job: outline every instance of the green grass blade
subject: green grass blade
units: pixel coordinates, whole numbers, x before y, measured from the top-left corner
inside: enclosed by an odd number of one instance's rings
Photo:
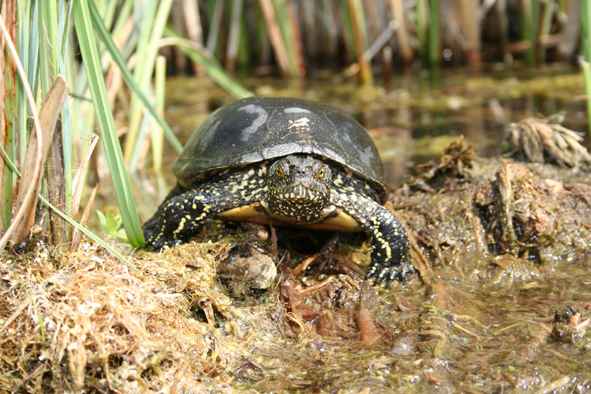
[[[71,0],[67,5],[63,0],[60,3],[59,13],[60,17],[59,22],[59,34],[60,46],[59,50],[61,58],[64,59],[66,58],[66,53],[67,41],[70,30],[70,23],[71,11],[73,2]]]
[[[439,67],[441,63],[441,58],[442,54],[441,45],[440,6],[439,0],[428,0],[429,10],[428,47],[429,53],[429,62],[432,67]]]
[[[153,62],[150,57],[153,50],[150,46],[151,37],[153,32],[157,31],[157,25],[155,22],[158,2],[155,0],[148,0],[143,3],[141,11],[136,9],[134,16],[137,21],[135,25],[139,31],[137,35],[138,39],[136,50],[136,59],[143,59],[135,64],[133,75],[143,93],[145,94],[149,85]],[[136,95],[132,95],[130,105],[128,130],[125,138],[124,157],[126,163],[130,163],[133,150],[135,149],[140,125],[142,119],[143,111]],[[168,5],[172,4],[170,0],[165,0]]]
[[[39,310],[36,305],[35,300],[31,295],[28,290],[22,279],[19,277],[18,279],[26,294],[28,298],[30,303],[33,307],[34,308],[38,318],[40,327],[41,337],[41,342],[45,344],[46,337],[45,333],[46,333],[44,321],[43,316]]]
[[[3,110],[6,114],[5,132],[4,136],[5,149],[7,153],[7,159],[14,160],[16,152],[15,137],[15,127],[14,116],[16,109],[16,81],[14,77],[8,77],[4,80],[5,86],[5,100]],[[0,208],[0,212],[3,229],[8,229],[11,223],[12,213],[12,205],[16,191],[14,184],[15,175],[9,166],[5,166],[3,174],[3,187],[1,191]],[[8,71],[5,75],[9,76]]]
[[[28,57],[29,55],[30,21],[31,3],[18,2],[18,12],[17,17],[20,22],[18,26],[20,31],[18,44],[19,54],[22,64],[26,67],[30,66]],[[19,153],[20,164],[23,165],[28,139],[27,127],[28,113],[28,107],[23,85],[19,77],[17,84],[17,97],[18,113]]]
[[[177,45],[181,51],[187,55],[194,62],[203,66],[209,76],[224,89],[237,98],[243,98],[252,96],[253,94],[238,83],[235,79],[230,76],[210,53],[208,53],[207,49],[183,37],[171,27],[167,26],[164,32],[166,36],[174,38],[174,40],[169,42],[173,45]]]
[[[130,268],[135,271],[138,269],[131,263],[122,255],[118,252],[102,239],[98,236],[75,221],[67,215],[59,210],[48,201],[44,197],[40,195],[39,197],[43,203],[53,210],[65,220],[95,242],[100,245],[113,255],[123,262]]]
[[[75,3],[73,8],[74,22],[79,43],[80,50],[88,79],[89,86],[93,100],[101,133],[101,137],[110,170],[121,215],[129,241],[135,247],[143,247],[145,243],[138,215],[132,193],[126,168],[124,162],[108,100],[106,89],[95,42],[88,0],[80,0]]]
[[[157,110],[161,113],[164,113],[165,99],[166,69],[166,59],[160,55],[156,61],[155,84],[155,95],[156,101],[155,105]],[[151,142],[153,162],[153,167],[154,171],[159,172],[162,170],[163,146],[163,133],[161,128],[157,123],[153,122],[151,137]]]
[[[61,131],[62,148],[64,172],[64,189],[65,211],[68,215],[72,215],[72,178],[73,168],[72,164],[73,160],[72,149],[72,133],[70,111],[70,104],[67,99],[62,110],[60,133]],[[70,23],[72,1],[68,5],[62,0],[59,9],[59,35],[60,39],[59,58],[59,71],[61,75],[67,75],[66,70],[66,52],[67,40]],[[67,234],[71,234],[70,229],[66,229]]]
[[[417,0],[415,5],[416,19],[416,34],[418,42],[418,48],[419,56],[423,62],[427,63],[426,49],[427,47],[427,28],[428,24],[427,19],[428,8],[427,4],[427,0]]]
[[[38,68],[38,58],[40,49],[39,28],[39,7],[37,1],[33,6],[33,14],[31,26],[31,31],[29,44],[28,67],[27,72],[28,82],[33,91],[33,96],[36,96],[37,92]]]
[[[158,43],[162,37],[165,26],[168,19],[173,2],[173,0],[160,0],[158,9],[156,13],[154,23],[151,29],[151,34],[149,34],[149,41],[147,42],[146,55],[141,63],[143,67],[138,74],[138,83],[143,89],[144,93],[149,89],[152,76],[154,72],[155,64],[159,49]],[[126,154],[128,148],[131,155],[132,147],[126,139]],[[136,141],[132,139],[134,145],[139,146],[143,142],[140,140]],[[128,132],[135,131],[131,123]],[[139,120],[143,114],[143,111],[137,113]],[[137,97],[133,96],[133,100],[137,102]],[[129,156],[125,154],[126,160]]]
[[[143,93],[139,86],[133,77],[118,49],[105,27],[93,2],[90,2],[89,5],[91,17],[95,28],[99,37],[103,42],[114,60],[118,66],[127,85],[137,96],[142,102],[153,117],[163,129],[168,140],[179,154],[183,149],[182,145],[178,140],[170,128],[161,116],[159,116],[156,110],[147,97]]]
[[[42,33],[40,43],[41,54],[40,58],[41,66],[41,84],[43,97],[48,92],[59,72],[59,64],[58,25],[57,4],[56,0],[45,0],[41,2],[41,31]]]

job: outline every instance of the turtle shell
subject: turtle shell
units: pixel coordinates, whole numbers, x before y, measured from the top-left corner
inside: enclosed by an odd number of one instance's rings
[[[182,186],[190,190],[197,183],[203,182],[210,174],[228,168],[252,164],[293,154],[311,154],[348,169],[360,177],[369,181],[384,201],[387,192],[383,181],[383,166],[376,148],[366,129],[353,118],[339,109],[329,105],[308,100],[293,98],[281,98],[251,97],[230,103],[220,108],[210,115],[195,131],[189,139],[182,153],[174,163],[172,169]]]

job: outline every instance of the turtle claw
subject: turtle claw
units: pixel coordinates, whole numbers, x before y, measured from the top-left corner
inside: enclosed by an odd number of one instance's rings
[[[406,276],[415,272],[414,267],[409,262],[405,262],[402,264],[389,266],[384,264],[374,263],[371,264],[366,276],[365,280],[369,281],[371,278],[375,278],[374,283],[375,286],[379,286],[384,280],[387,280],[384,288],[388,288],[395,279],[405,285],[406,283]]]

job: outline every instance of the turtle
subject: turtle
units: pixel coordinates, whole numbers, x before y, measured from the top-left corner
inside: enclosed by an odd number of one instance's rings
[[[372,236],[372,254],[365,280],[373,279],[376,286],[384,280],[388,288],[394,279],[406,284],[406,276],[415,271],[408,260],[408,238],[404,228],[396,217],[383,206],[387,196],[382,163],[375,145],[365,128],[342,110],[328,104],[297,98],[248,97],[226,104],[211,114],[192,134],[182,152],[171,168],[178,181],[151,219],[144,224],[143,230],[147,248],[159,250],[165,246],[171,247],[187,242],[198,233],[206,220],[212,218],[344,232],[367,231]]]

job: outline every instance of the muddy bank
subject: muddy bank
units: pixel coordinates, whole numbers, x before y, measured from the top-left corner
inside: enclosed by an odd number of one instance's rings
[[[341,236],[218,222],[211,222],[194,242],[159,253],[136,252],[131,259],[136,272],[90,244],[85,244],[77,254],[63,254],[45,246],[41,238],[29,254],[16,256],[5,255],[0,264],[2,303],[0,307],[0,391],[17,392],[271,392],[475,392],[591,392],[591,339],[589,328],[591,245],[591,184],[589,172],[477,158],[471,150],[455,143],[434,163],[417,168],[415,177],[391,194],[387,207],[394,210],[410,234],[412,263],[418,271],[405,286],[396,282],[388,290],[370,286],[362,280],[371,249],[362,234]],[[279,272],[273,281],[267,279],[274,268]]]

